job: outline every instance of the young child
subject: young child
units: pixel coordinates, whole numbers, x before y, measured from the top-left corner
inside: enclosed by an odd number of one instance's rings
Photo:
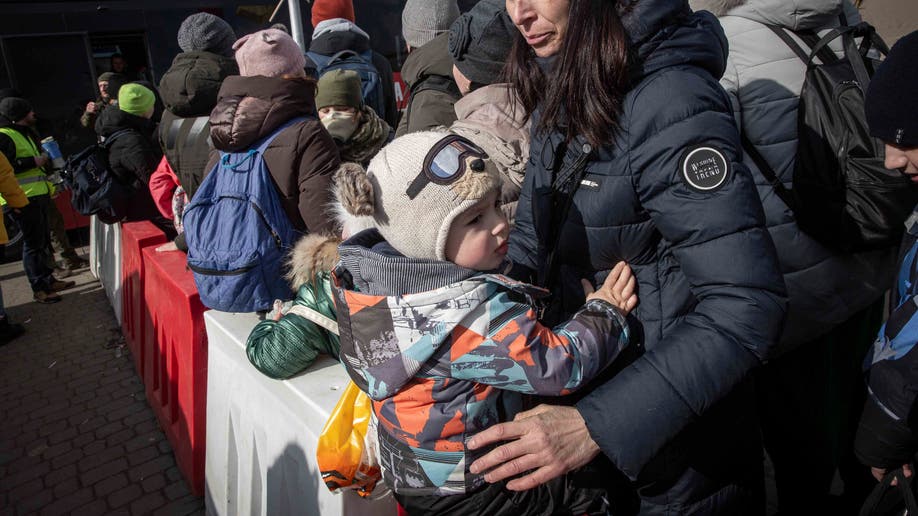
[[[373,159],[366,174],[360,172],[337,176],[339,199],[349,214],[374,218],[376,227],[356,234],[339,247],[340,260],[333,274],[334,294],[340,332],[341,359],[354,382],[374,400],[374,413],[378,420],[378,454],[385,481],[408,514],[605,514],[605,490],[577,488],[567,475],[525,492],[508,491],[501,483],[490,485],[467,468],[483,452],[466,449],[467,440],[490,425],[512,419],[522,408],[523,394],[561,396],[578,389],[608,366],[629,342],[625,316],[637,303],[631,270],[620,262],[597,293],[589,289],[586,304],[570,320],[551,330],[538,322],[534,303],[548,292],[495,273],[505,261],[509,226],[499,207],[500,176],[483,151],[465,138],[444,132],[423,132],[406,135],[393,141]]]

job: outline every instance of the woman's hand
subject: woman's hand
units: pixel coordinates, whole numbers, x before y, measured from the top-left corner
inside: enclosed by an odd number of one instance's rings
[[[517,414],[514,421],[495,425],[475,435],[468,443],[469,449],[477,449],[501,441],[510,441],[496,448],[474,462],[469,469],[474,473],[487,472],[484,477],[487,482],[493,483],[530,471],[526,475],[507,482],[507,488],[516,492],[533,488],[565,473],[585,465],[599,453],[599,446],[592,440],[582,416],[576,408],[562,406],[540,405],[533,409]]]

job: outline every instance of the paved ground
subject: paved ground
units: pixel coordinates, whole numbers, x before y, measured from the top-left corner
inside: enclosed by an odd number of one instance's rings
[[[0,349],[0,516],[27,514],[53,515],[62,514],[153,514],[176,515],[203,514],[203,498],[193,496],[177,469],[170,446],[146,400],[142,384],[135,371],[105,293],[87,269],[73,277],[78,286],[63,293],[64,301],[54,305],[40,305],[32,302],[31,293],[20,262],[0,265],[3,295],[11,320],[24,323],[28,333]]]

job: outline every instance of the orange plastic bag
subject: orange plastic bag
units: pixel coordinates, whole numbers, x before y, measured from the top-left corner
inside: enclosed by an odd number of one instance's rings
[[[375,455],[375,424],[372,424],[372,411],[371,400],[350,380],[319,436],[317,450],[317,462],[323,480],[332,493],[342,489],[354,489],[362,497],[368,497],[382,476]]]

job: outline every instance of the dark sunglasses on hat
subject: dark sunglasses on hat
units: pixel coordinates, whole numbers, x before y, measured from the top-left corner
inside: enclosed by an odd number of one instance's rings
[[[481,172],[485,170],[485,160],[489,157],[482,149],[470,141],[458,135],[449,135],[437,142],[426,155],[422,170],[409,186],[405,193],[413,200],[424,188],[430,182],[442,185],[451,184],[458,180],[469,170],[476,172]]]

